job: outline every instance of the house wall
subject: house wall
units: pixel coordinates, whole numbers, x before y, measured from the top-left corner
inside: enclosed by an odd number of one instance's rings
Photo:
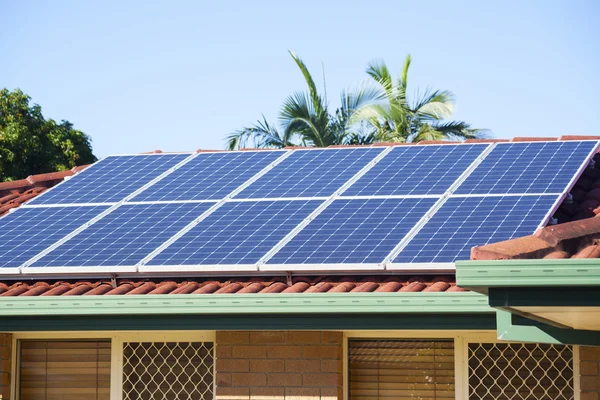
[[[580,365],[579,364],[581,380],[580,381],[580,388],[581,392],[580,396],[580,400],[600,400],[600,347],[585,347],[581,346],[579,351]]]
[[[230,332],[221,331],[216,333],[216,399],[221,400],[267,399],[272,400],[306,400],[311,399],[342,400],[343,364],[343,336],[341,332],[297,331],[248,331]]]
[[[5,399],[10,399],[10,375],[11,369],[12,347],[12,335],[5,333],[0,333],[0,398]]]

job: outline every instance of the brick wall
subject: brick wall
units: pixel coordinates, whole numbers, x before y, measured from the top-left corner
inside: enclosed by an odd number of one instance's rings
[[[342,343],[343,337],[342,332],[296,331],[263,331],[255,332],[241,331],[237,332],[221,331],[216,334],[216,394],[218,400],[243,400],[247,399],[258,400],[307,400],[311,399],[334,400],[342,400],[343,347]]]
[[[582,347],[580,349],[580,373],[581,377],[580,384],[581,393],[580,400],[600,400],[600,347]]]
[[[0,395],[3,400],[9,399],[10,395],[10,375],[12,351],[11,349],[12,345],[12,334],[0,333]]]

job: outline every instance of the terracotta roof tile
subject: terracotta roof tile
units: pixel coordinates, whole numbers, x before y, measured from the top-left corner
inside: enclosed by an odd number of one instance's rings
[[[284,277],[262,278],[252,278],[235,280],[200,280],[188,279],[173,281],[142,280],[138,281],[124,280],[117,280],[115,286],[110,280],[93,282],[77,281],[63,281],[27,283],[23,282],[0,282],[0,296],[56,296],[101,295],[186,294],[233,294],[304,293],[411,292],[439,292],[464,290],[456,287],[453,275],[437,277],[409,277],[397,276],[390,279],[388,276],[347,277],[324,276],[292,278],[289,284]]]
[[[521,142],[528,141],[526,142],[533,141],[555,141],[560,140],[556,137],[515,137],[510,141],[515,142]]]
[[[280,293],[387,292],[452,292],[465,290],[456,286],[453,275],[437,277],[362,276],[338,277],[323,276],[313,277],[295,277],[290,282],[280,277],[269,279],[259,278],[231,280],[202,280],[162,281],[158,280],[120,281],[115,286],[109,281],[84,282],[66,281],[24,283],[20,282],[0,282],[0,296],[44,296],[182,294]],[[597,167],[586,169],[571,192],[572,198],[565,200],[554,216],[560,224],[545,228],[531,236],[474,248],[471,257],[477,259],[596,257],[600,257],[600,218],[594,218],[600,211],[600,156],[596,155],[595,159]],[[0,216],[60,182],[65,178],[87,167],[83,166],[66,171],[34,175],[22,180],[0,183]],[[564,136],[559,139],[555,138],[517,137],[511,141],[567,140],[600,140],[600,137],[586,136]],[[475,143],[508,142],[503,139],[472,139],[464,142]],[[381,146],[420,145],[415,143],[378,143],[368,147]],[[443,141],[420,142],[420,144],[434,144],[454,145],[459,142]],[[151,153],[163,153],[158,149]],[[200,152],[218,150],[196,150]],[[334,148],[348,146],[330,146]]]
[[[543,228],[532,235],[477,247],[473,248],[471,252],[471,259],[478,260],[525,259],[560,258],[600,258],[600,217],[587,218],[578,220],[578,215],[585,213],[581,211],[573,217],[574,221]]]
[[[19,206],[23,203],[35,197],[51,187],[63,181],[65,177],[70,176],[86,168],[88,165],[76,167],[70,170],[32,175],[25,179],[6,182],[0,182],[0,217],[10,210]]]
[[[600,140],[600,136],[594,136],[576,135],[564,135],[559,138],[559,140],[563,141],[570,140]]]
[[[480,139],[468,139],[463,142],[467,143],[499,143],[510,142],[510,139],[493,139],[484,138]]]

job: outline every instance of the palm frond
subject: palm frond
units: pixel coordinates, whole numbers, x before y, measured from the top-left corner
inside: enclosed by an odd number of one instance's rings
[[[480,138],[485,138],[491,131],[484,129],[477,129],[471,128],[469,124],[463,121],[449,121],[442,123],[437,123],[433,124],[433,128],[443,134],[445,138],[452,140],[460,140]]]
[[[420,126],[417,132],[413,134],[410,138],[411,142],[429,141],[444,140],[444,134],[436,129],[430,125],[425,123]]]
[[[358,110],[367,105],[374,104],[380,104],[385,100],[386,94],[381,88],[367,83],[368,82],[362,82],[341,92],[341,108],[350,114],[354,111]]]
[[[390,101],[396,98],[396,93],[394,92],[393,81],[388,69],[385,63],[381,60],[374,60],[369,63],[366,72],[372,79],[382,87]]]
[[[311,100],[314,110],[318,113],[326,112],[324,102],[320,95],[319,96],[318,91],[314,81],[308,69],[302,60],[293,52],[289,51],[290,54],[294,60],[301,71],[308,86]]]
[[[421,96],[417,93],[418,98],[412,108],[412,112],[418,117],[426,119],[438,120],[450,117],[454,111],[455,97],[450,91],[428,90]]]
[[[399,87],[404,89],[405,92],[407,88],[408,75],[408,71],[411,63],[411,56],[412,55],[408,54],[405,60],[401,76],[400,77],[398,84]]]
[[[259,120],[254,124],[248,127],[243,128],[230,134],[226,139],[227,143],[227,149],[232,150],[248,147],[265,148],[280,148],[294,144],[290,142],[290,137],[283,137],[276,128],[269,124],[263,114],[262,120]],[[253,145],[248,146],[249,142]]]
[[[296,92],[285,100],[280,111],[279,119],[286,136],[295,134],[303,136],[310,142],[317,146],[327,146],[329,141],[327,129],[329,122],[329,116],[323,112],[319,113],[314,109],[308,93]]]

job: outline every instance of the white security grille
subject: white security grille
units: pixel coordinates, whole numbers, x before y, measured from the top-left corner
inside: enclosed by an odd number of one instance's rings
[[[471,343],[468,345],[469,382],[469,400],[574,400],[573,377],[573,353],[571,347],[544,344]]]
[[[125,342],[123,348],[123,400],[213,400],[213,343],[207,342]]]

